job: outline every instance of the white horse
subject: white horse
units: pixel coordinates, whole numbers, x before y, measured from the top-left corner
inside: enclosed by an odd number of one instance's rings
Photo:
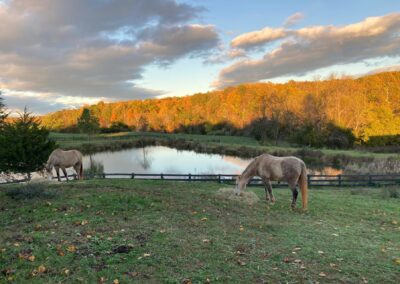
[[[253,176],[260,176],[265,186],[266,199],[275,202],[275,197],[273,196],[272,187],[270,181],[278,181],[283,180],[287,182],[292,191],[292,202],[291,207],[295,209],[298,194],[297,185],[300,186],[302,198],[302,207],[305,211],[307,208],[308,195],[307,172],[306,165],[302,160],[295,157],[278,157],[267,154],[263,154],[255,158],[247,167],[240,176],[237,176],[235,193],[239,196],[241,191]]]
[[[60,167],[61,168],[68,182],[68,176],[66,170],[69,167],[73,167],[76,172],[79,179],[83,179],[83,170],[82,157],[82,153],[77,150],[72,150],[64,151],[60,149],[56,149],[51,153],[47,162],[45,168],[48,174],[47,176],[50,181],[53,177],[52,169],[55,168],[58,180],[61,181],[59,171]]]

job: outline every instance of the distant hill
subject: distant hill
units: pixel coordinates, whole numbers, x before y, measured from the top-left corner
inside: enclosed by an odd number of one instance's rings
[[[322,125],[331,124],[341,128],[349,128],[357,138],[367,140],[369,136],[391,135],[400,134],[400,72],[386,72],[357,78],[327,79],[329,80],[300,82],[290,81],[284,84],[266,83],[258,83],[244,84],[206,93],[201,93],[190,96],[159,99],[153,99],[108,103],[101,102],[88,108],[98,117],[102,127],[108,127],[114,122],[122,122],[137,130],[150,130],[168,132],[180,131],[193,132],[206,132],[230,129],[242,130],[258,121],[265,121],[267,126],[275,127],[278,132],[288,131],[286,126],[290,125],[289,130],[308,125],[317,131],[321,130]],[[42,123],[49,128],[57,130],[74,126],[83,109],[77,110],[63,110],[48,114],[42,117]]]

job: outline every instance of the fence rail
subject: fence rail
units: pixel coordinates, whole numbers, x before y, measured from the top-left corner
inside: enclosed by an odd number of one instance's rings
[[[373,175],[369,174],[367,175],[308,175],[307,180],[308,186],[319,187],[329,186],[330,187],[361,186],[399,185],[400,185],[400,174],[379,174]],[[103,174],[90,175],[86,175],[85,178],[93,179],[94,178],[124,178],[129,179],[152,180],[178,181],[193,182],[208,182],[212,181],[227,184],[234,184],[236,179],[237,175],[223,174],[172,174],[128,173],[101,173]],[[257,177],[250,179],[249,186],[258,186],[263,185],[262,180]],[[22,179],[9,182],[4,182],[1,184],[26,182],[28,179]],[[286,182],[271,182],[275,186],[287,186]],[[76,175],[68,175],[69,178],[76,178]]]

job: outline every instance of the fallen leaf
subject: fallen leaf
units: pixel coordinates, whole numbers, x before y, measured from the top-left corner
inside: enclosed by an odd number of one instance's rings
[[[317,252],[320,254],[324,254],[324,252],[320,250]]]
[[[244,231],[244,227],[241,225],[239,229],[239,231],[242,231],[240,232]]]
[[[203,217],[202,219],[201,217],[201,221],[207,221],[209,219],[207,217]]]
[[[330,263],[330,267],[334,268],[338,266],[337,265],[333,263]]]
[[[241,266],[243,266],[247,264],[245,262],[241,260],[237,260],[237,263]]]
[[[324,277],[326,277],[326,274],[324,272],[320,272],[319,275],[319,276]]]
[[[296,247],[291,250],[293,251],[298,251],[302,249],[300,247]]]
[[[40,265],[38,268],[38,272],[41,273],[47,272],[45,271],[47,270],[46,267],[44,265]]]
[[[202,242],[205,243],[210,243],[210,240],[208,239],[203,239]]]
[[[300,269],[306,269],[306,268],[303,264],[302,266],[301,264]]]
[[[290,259],[287,257],[286,256],[283,260],[283,262],[288,263],[290,262]]]
[[[36,256],[32,255],[27,258],[27,259],[32,262],[35,261],[35,257]]]
[[[106,282],[107,279],[104,277],[100,277],[98,281],[98,283],[102,284]]]
[[[163,233],[167,232],[166,231],[165,229],[162,229],[158,232]]]
[[[295,258],[294,263],[301,263],[301,260],[300,259],[296,259]]]
[[[186,278],[182,280],[182,284],[192,284],[192,281],[190,279],[186,279]]]
[[[75,252],[77,250],[76,246],[72,245],[71,245],[67,247],[67,251],[70,252]]]
[[[393,259],[394,263],[398,265],[400,265],[400,258],[397,258]]]
[[[399,223],[395,220],[393,220],[392,223],[393,225],[397,225]]]
[[[364,277],[362,277],[362,282],[366,284],[367,282],[368,284],[368,279]]]
[[[113,284],[119,284],[119,280],[118,279],[114,279],[113,282]]]
[[[143,257],[150,257],[152,255],[149,253],[145,253],[144,252]]]
[[[83,226],[89,223],[88,222],[87,220],[86,220],[82,220],[80,224]]]
[[[34,231],[38,231],[42,228],[41,224],[36,224],[34,228],[36,230]]]
[[[62,271],[63,274],[67,276],[70,274],[70,270],[66,268],[65,267]]]

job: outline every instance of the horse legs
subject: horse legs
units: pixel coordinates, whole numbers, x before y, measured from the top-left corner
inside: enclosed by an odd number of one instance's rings
[[[296,184],[291,184],[290,187],[292,191],[292,200],[291,207],[293,210],[296,206],[297,199],[298,195],[298,192]]]
[[[273,204],[276,200],[273,194],[272,190],[272,186],[269,179],[263,178],[263,182],[265,187],[266,199],[266,201],[272,200],[271,201]]]
[[[77,176],[76,174],[76,179],[80,179],[81,178],[80,173],[80,165],[75,165],[74,167],[74,171],[75,169]]]
[[[68,177],[67,172],[65,168],[66,167],[62,167],[62,170],[64,174],[67,181],[68,181]]]
[[[57,175],[58,181],[61,182],[59,170],[59,167],[54,167]]]

